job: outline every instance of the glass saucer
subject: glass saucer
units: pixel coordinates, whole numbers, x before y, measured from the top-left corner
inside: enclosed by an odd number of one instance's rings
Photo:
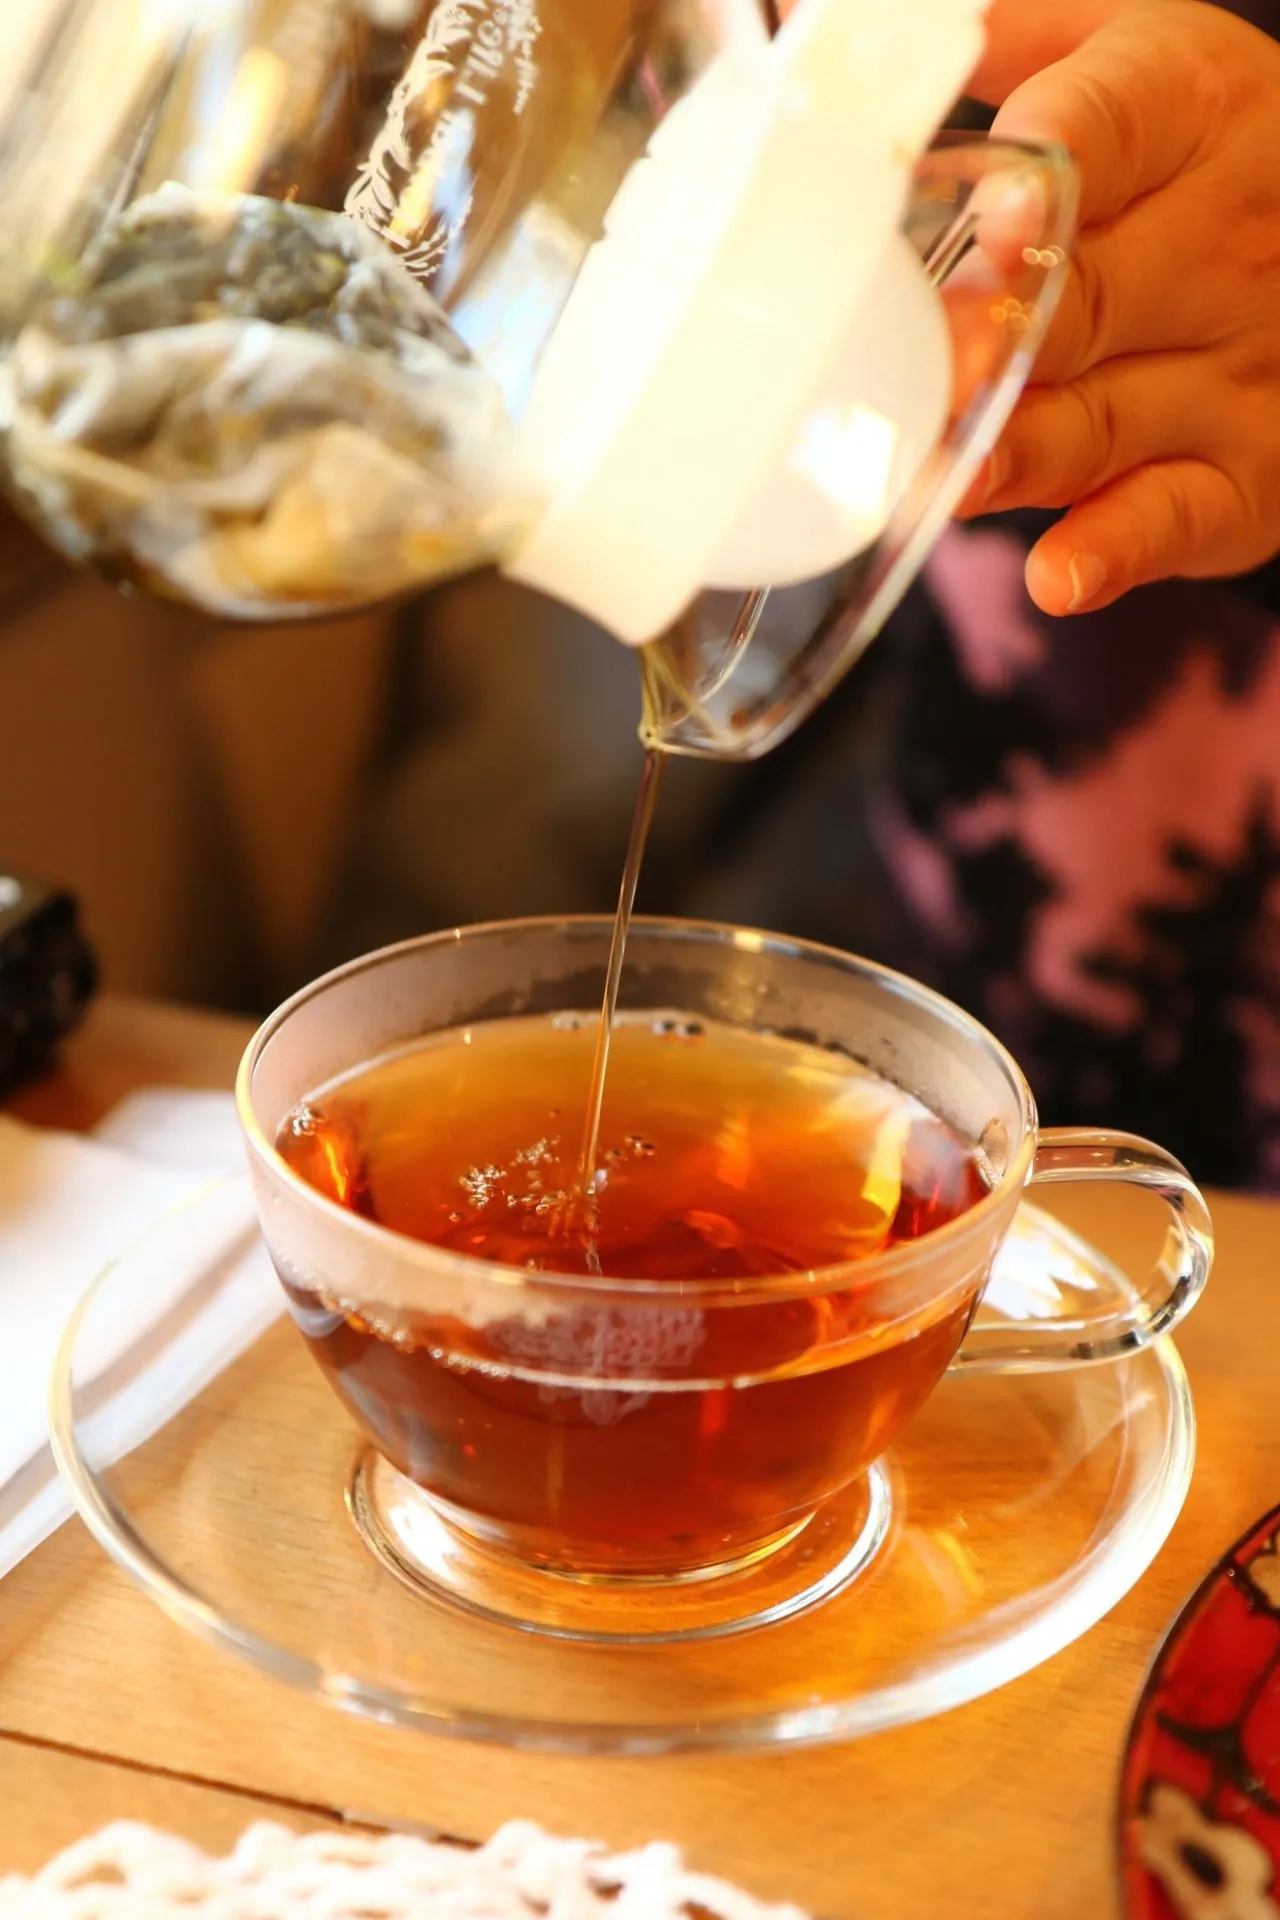
[[[351,1712],[436,1733],[562,1752],[636,1754],[820,1743],[921,1720],[994,1689],[1047,1659],[1087,1630],[1138,1580],[1165,1539],[1187,1493],[1194,1451],[1194,1416],[1183,1365],[1168,1340],[1113,1364],[1033,1374],[950,1374],[874,1474],[825,1509],[788,1550],[814,1596],[743,1631],[707,1634],[676,1596],[639,1599],[638,1633],[619,1632],[616,1618],[591,1638],[475,1605],[402,1564],[359,1504],[379,1482],[366,1446],[293,1329],[255,1226],[247,1185],[237,1180],[209,1189],[176,1211],[101,1275],[66,1330],[50,1394],[55,1453],[81,1515],[104,1548],[178,1621],[266,1671]],[[1039,1317],[1062,1290],[1129,1289],[1125,1276],[1041,1211],[1024,1205],[992,1279],[1001,1312]],[[779,1579],[775,1555],[760,1577]]]

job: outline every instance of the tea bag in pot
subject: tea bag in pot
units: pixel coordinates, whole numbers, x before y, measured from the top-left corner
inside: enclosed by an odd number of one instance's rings
[[[0,381],[0,414],[11,491],[32,520],[67,556],[229,617],[275,620],[339,611],[393,598],[511,551],[531,517],[514,474],[509,396],[436,295],[458,302],[558,167],[574,172],[581,220],[597,221],[628,161],[611,138],[605,166],[585,168],[582,150],[612,92],[627,86],[643,50],[650,0],[394,0],[83,0],[66,14],[47,6],[48,49],[24,32],[13,45],[35,74],[0,134],[0,321],[11,343]],[[557,291],[531,332],[529,247],[488,295],[488,333],[519,336],[512,360],[530,366],[591,239],[568,215],[554,222]]]
[[[387,0],[376,19],[351,0],[217,0],[196,10],[145,0],[84,0],[75,34],[54,35],[46,69],[10,125],[6,180],[15,190],[0,218],[0,314],[12,339],[0,390],[11,489],[28,514],[63,553],[226,616],[268,620],[334,612],[392,598],[506,551],[521,511],[512,493],[510,420],[500,387],[468,351],[411,257],[342,209],[413,50],[438,43],[440,10],[413,3],[387,25]]]
[[[387,248],[346,216],[250,195],[227,195],[168,185],[132,203],[107,226],[19,334],[10,356],[8,458],[15,488],[64,551],[233,617],[294,616],[376,601],[492,557],[510,536],[513,509],[505,494],[510,428],[500,391],[467,351],[438,306]]]

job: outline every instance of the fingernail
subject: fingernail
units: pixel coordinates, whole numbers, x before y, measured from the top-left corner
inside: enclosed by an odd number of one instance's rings
[[[1107,577],[1105,564],[1098,555],[1087,553],[1077,553],[1069,561],[1068,568],[1073,590],[1068,606],[1068,612],[1073,613],[1081,609],[1094,600],[1104,586]]]
[[[988,457],[982,472],[980,497],[983,504],[1001,493],[1009,478],[1011,469],[1011,458],[1003,447],[997,446]]]
[[[976,472],[962,504],[960,514],[962,518],[972,518],[989,510],[989,505],[1001,491],[1009,478],[1011,460],[998,446],[987,458]]]
[[[1026,170],[1013,173],[1005,166],[981,179],[970,198],[968,212],[978,215],[978,237],[980,245],[988,255],[1011,266],[1029,252],[1036,257],[1025,264],[1041,264],[1038,252],[1048,233],[1049,201],[1041,170]]]
[[[1049,214],[1048,197],[1044,180],[1039,172],[1025,174],[1013,185],[1001,214],[1001,227],[1009,242],[1019,250],[1038,250],[1046,234]]]

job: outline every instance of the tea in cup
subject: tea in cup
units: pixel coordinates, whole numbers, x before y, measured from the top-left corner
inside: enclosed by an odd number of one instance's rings
[[[1012,1058],[973,1020],[932,992],[867,962],[816,946],[720,926],[640,921],[631,930],[592,1191],[583,1202],[575,1178],[611,924],[580,920],[507,923],[421,939],[357,961],[306,989],[267,1021],[244,1058],[238,1092],[263,1232],[301,1334],[378,1457],[357,1516],[368,1530],[393,1532],[396,1571],[446,1589],[466,1562],[465,1599],[519,1615],[531,1580],[622,1591],[724,1581],[770,1561],[879,1459],[950,1367],[1053,1367],[1112,1358],[1169,1331],[1196,1300],[1212,1259],[1207,1208],[1186,1173],[1161,1149],[1119,1134],[1038,1131],[1032,1095]],[[1169,1206],[1168,1243],[1148,1283],[1058,1321],[973,1320],[995,1259],[1030,1180],[1114,1179],[1154,1188]]]

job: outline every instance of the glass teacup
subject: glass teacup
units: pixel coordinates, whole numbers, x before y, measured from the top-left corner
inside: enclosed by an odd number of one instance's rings
[[[870,963],[816,946],[715,925],[641,921],[633,931],[620,1002],[624,1017],[771,1034],[866,1067],[921,1103],[975,1152],[984,1177],[978,1199],[946,1224],[865,1259],[820,1270],[724,1280],[621,1279],[498,1266],[401,1235],[336,1203],[300,1178],[273,1144],[298,1103],[356,1069],[440,1035],[516,1018],[594,1017],[611,933],[607,920],[521,921],[434,935],[357,960],[304,990],[268,1020],[244,1056],[237,1092],[262,1230],[297,1323],[339,1395],[373,1443],[354,1479],[348,1504],[367,1541],[401,1577],[502,1617],[572,1632],[609,1631],[610,1606],[663,1632],[662,1593],[698,1588],[697,1630],[716,1630],[789,1611],[854,1576],[885,1535],[888,1491],[874,1464],[948,1369],[1052,1369],[1113,1359],[1176,1327],[1202,1289],[1213,1257],[1208,1213],[1201,1194],[1172,1156],[1145,1140],[1093,1130],[1038,1130],[1032,1094],[1012,1058],[979,1024],[932,992]],[[1045,1301],[1033,1320],[979,1305],[994,1261],[1030,1182],[1117,1181],[1151,1189],[1169,1209],[1167,1241],[1152,1275]],[[844,1553],[820,1569],[800,1561],[795,1591],[762,1595],[749,1580],[861,1477],[867,1496]],[[449,1113],[422,1113],[422,1128],[448,1128]]]

